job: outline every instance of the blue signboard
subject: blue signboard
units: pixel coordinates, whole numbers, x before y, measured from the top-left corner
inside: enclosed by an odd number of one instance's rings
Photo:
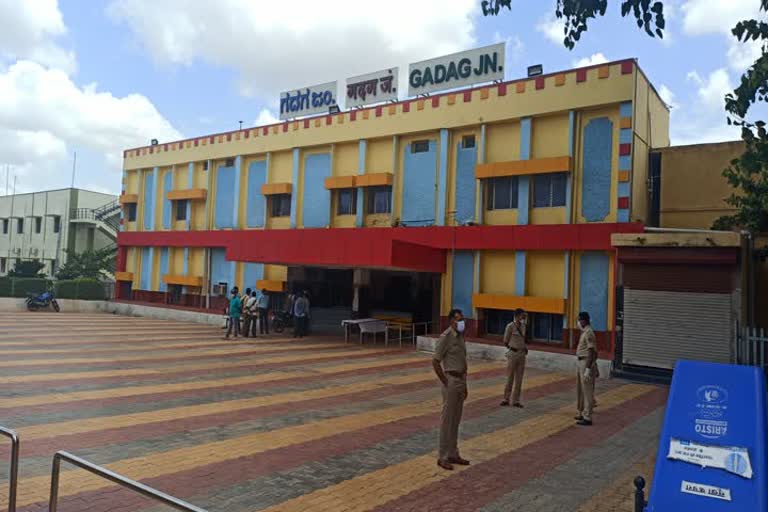
[[[656,466],[647,512],[689,511],[702,512],[768,512],[768,489],[766,451],[766,397],[765,378],[760,368],[689,361],[679,361],[676,366],[667,406],[664,424],[657,455]]]

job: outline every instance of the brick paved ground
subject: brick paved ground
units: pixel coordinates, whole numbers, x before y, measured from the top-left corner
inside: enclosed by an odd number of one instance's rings
[[[427,356],[412,351],[344,344],[341,340],[323,338],[295,341],[283,336],[224,342],[219,328],[116,316],[41,313],[35,314],[0,314],[0,424],[18,430],[23,440],[19,512],[47,511],[51,455],[62,448],[215,512],[276,511],[523,511],[528,512],[631,511],[631,481],[636,474],[650,475],[667,390],[613,380],[598,381],[599,407],[593,429],[574,427],[573,377],[529,368],[526,375],[523,410],[497,407],[504,377],[501,362],[472,361],[469,399],[462,428],[461,453],[474,463],[450,474],[435,467],[436,430],[441,400]],[[169,510],[68,466],[62,476],[60,512],[140,511],[155,512]],[[0,509],[5,510],[7,469],[3,464]],[[2,445],[0,460],[7,460],[7,446]]]

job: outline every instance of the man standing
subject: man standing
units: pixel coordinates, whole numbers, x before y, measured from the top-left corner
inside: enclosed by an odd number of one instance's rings
[[[591,326],[589,313],[581,312],[578,316],[578,324],[582,332],[580,336],[576,351],[578,367],[577,374],[577,404],[578,414],[575,418],[579,426],[592,426],[592,413],[594,406],[594,392],[595,372],[597,356],[596,336]]]
[[[243,333],[242,333],[244,337],[249,337],[251,332],[251,323],[255,321],[255,317],[252,316],[251,311],[252,300],[251,295],[251,289],[247,288],[242,299],[243,319]]]
[[[509,349],[506,355],[507,359],[507,380],[504,392],[503,400],[500,405],[503,406],[509,406],[511,396],[513,407],[522,408],[523,406],[520,401],[522,384],[525,368],[526,358],[528,351],[527,347],[526,326],[526,312],[519,308],[515,310],[513,321],[506,326],[503,340],[505,345]]]
[[[301,338],[306,334],[306,325],[309,307],[307,298],[304,293],[299,293],[294,302],[293,310],[294,320],[294,337]]]
[[[268,314],[269,302],[269,297],[265,288],[261,290],[261,295],[258,299],[258,305],[259,327],[261,334],[269,334]]]
[[[467,368],[466,347],[464,337],[465,323],[461,309],[454,309],[449,312],[449,321],[450,325],[447,330],[443,332],[437,343],[432,363],[435,372],[442,384],[443,404],[439,440],[438,466],[447,470],[453,470],[453,464],[469,465],[469,461],[460,457],[458,449],[458,431],[463,409],[463,405],[468,395],[467,382]]]
[[[238,338],[240,334],[240,319],[242,311],[242,303],[236,288],[231,291],[231,297],[228,310],[229,314],[229,324],[225,338],[228,339],[234,328],[234,338]]]

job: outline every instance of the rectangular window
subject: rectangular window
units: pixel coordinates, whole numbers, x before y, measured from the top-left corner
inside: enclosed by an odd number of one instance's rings
[[[208,161],[206,160],[204,161],[203,162],[203,171],[208,171],[209,165]]]
[[[0,259],[0,273],[5,274],[7,271],[7,261],[5,257],[1,258]]]
[[[462,143],[461,145],[462,149],[467,149],[474,148],[476,144],[475,137],[475,135],[467,135],[462,138]]]
[[[370,187],[366,189],[367,200],[366,213],[371,214],[386,214],[391,213],[391,198],[392,186],[378,186],[376,187]]]
[[[551,174],[542,174],[534,176],[533,185],[534,189],[533,194],[533,206],[536,208],[566,206],[567,173],[553,173]]]
[[[230,158],[225,160],[225,166],[228,167],[233,167],[235,164],[235,160]]]
[[[23,234],[24,232],[24,219],[22,218],[18,218],[17,221],[17,234]]]
[[[420,141],[416,141],[412,142],[411,147],[411,153],[424,153],[429,151],[429,140],[422,140]]]
[[[174,203],[176,203],[176,214],[175,216],[177,221],[182,221],[187,220],[187,210],[188,200],[178,200]]]
[[[2,233],[4,234],[8,234],[9,230],[9,219],[2,219]]]
[[[518,178],[514,176],[512,177],[506,177],[492,178],[487,180],[487,194],[486,201],[488,210],[510,209],[514,209],[518,207]]]
[[[39,234],[42,230],[42,217],[36,217],[34,218],[35,226],[35,233]]]
[[[514,312],[509,310],[499,310],[487,309],[485,312],[485,334],[503,336],[506,326],[514,320]]]
[[[137,213],[137,204],[135,203],[128,203],[126,206],[126,212],[125,216],[126,216],[128,222],[134,222],[136,221]]]
[[[357,212],[357,188],[349,188],[347,189],[341,189],[337,190],[337,215],[355,215]]]
[[[59,233],[61,228],[61,217],[59,216],[53,216],[53,233]]]
[[[278,194],[276,195],[272,195],[269,200],[271,205],[270,210],[272,217],[288,217],[291,213],[291,194]]]
[[[563,316],[558,314],[537,313],[533,313],[531,321],[532,327],[532,338],[537,341],[560,343],[562,342],[563,324]]]

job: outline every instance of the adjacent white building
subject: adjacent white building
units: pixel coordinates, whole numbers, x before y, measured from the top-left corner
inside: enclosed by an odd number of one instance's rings
[[[99,249],[115,244],[119,225],[120,206],[117,202],[117,196],[73,188],[12,195],[0,196],[0,275],[5,275],[14,268],[17,261],[37,259],[45,263],[44,272],[51,277],[60,266],[66,262],[68,254],[77,253],[92,249]]]

